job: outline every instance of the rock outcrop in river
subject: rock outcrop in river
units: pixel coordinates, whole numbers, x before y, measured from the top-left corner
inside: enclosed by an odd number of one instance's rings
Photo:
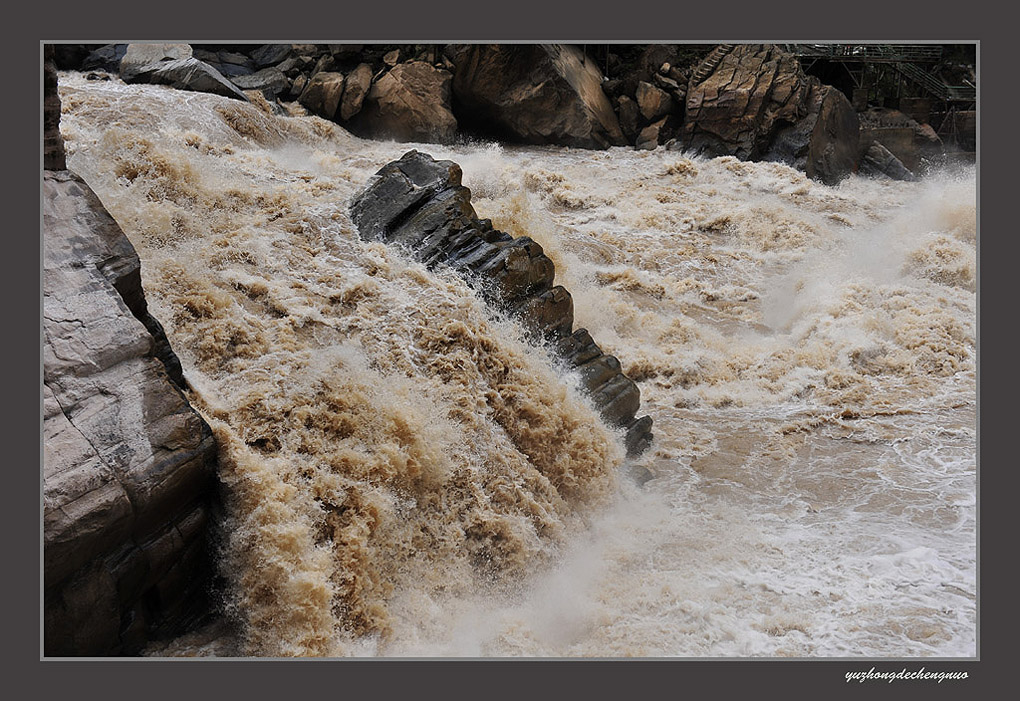
[[[585,329],[573,330],[573,308],[570,293],[554,283],[554,266],[539,244],[526,236],[515,238],[492,227],[491,221],[478,218],[470,202],[470,191],[461,184],[461,167],[450,161],[438,161],[412,150],[399,159],[383,167],[351,205],[351,215],[363,239],[380,240],[405,248],[413,257],[429,265],[447,265],[474,283],[488,302],[517,317],[536,339],[550,343],[567,365],[578,372],[585,390],[608,423],[625,429],[628,453],[639,454],[651,444],[651,417],[635,417],[640,405],[640,390],[622,371],[618,358],[603,353]]]
[[[216,448],[210,429],[183,397],[181,367],[157,321],[149,314],[141,285],[140,261],[133,247],[87,183],[64,166],[55,72],[46,67],[43,204],[44,463],[43,467],[45,652],[47,656],[99,656],[136,653],[153,637],[178,633],[207,613],[211,572],[206,531],[213,501]]]

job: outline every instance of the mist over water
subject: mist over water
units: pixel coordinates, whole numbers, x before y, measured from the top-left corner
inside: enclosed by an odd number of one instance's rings
[[[976,654],[976,192],[974,167],[930,174],[918,184],[853,178],[829,188],[784,165],[689,157],[681,152],[386,143],[361,140],[314,116],[274,116],[266,109],[213,96],[60,74],[67,161],[94,188],[139,251],[149,309],[163,323],[192,388],[190,399],[217,433],[228,510],[219,536],[230,626],[205,631],[154,650],[156,654],[383,656],[797,656],[971,656]],[[528,344],[518,326],[482,304],[469,285],[447,270],[428,271],[398,249],[359,240],[346,208],[376,170],[412,148],[461,164],[474,207],[500,230],[537,239],[556,264],[557,280],[573,294],[576,319],[642,388],[642,412],[654,417],[655,443],[642,457],[625,461],[621,436],[604,425],[551,352]],[[651,476],[641,487],[629,477],[634,470]]]

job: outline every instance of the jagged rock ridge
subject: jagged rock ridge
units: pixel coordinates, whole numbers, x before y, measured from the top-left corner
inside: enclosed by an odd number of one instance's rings
[[[427,155],[412,150],[399,159],[381,168],[351,205],[351,215],[363,239],[380,240],[404,247],[418,260],[430,265],[446,264],[474,282],[486,300],[517,317],[536,339],[547,340],[569,367],[577,370],[582,384],[607,422],[626,429],[627,453],[636,455],[646,449],[651,441],[651,417],[635,417],[641,401],[638,386],[622,372],[618,358],[604,354],[585,329],[573,330],[573,303],[569,292],[554,283],[554,266],[539,244],[526,236],[516,238],[493,228],[490,220],[478,218],[470,202],[470,191],[461,184],[461,167],[450,161],[436,161]]]

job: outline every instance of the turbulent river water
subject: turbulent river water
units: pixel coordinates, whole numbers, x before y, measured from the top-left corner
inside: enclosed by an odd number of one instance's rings
[[[218,436],[226,508],[217,535],[225,624],[151,650],[158,655],[505,657],[974,656],[976,648],[976,176],[973,166],[932,173],[916,184],[854,177],[827,187],[784,165],[701,158],[670,150],[520,148],[477,142],[446,146],[367,141],[314,116],[272,114],[268,107],[161,87],[88,80],[74,72],[59,75],[67,164],[92,186],[141,254],[146,297],[184,365],[192,402]],[[429,271],[400,250],[358,238],[346,208],[376,170],[413,148],[460,164],[477,213],[505,232],[537,239],[556,264],[557,281],[573,294],[576,320],[638,383],[656,438],[645,455],[626,460],[620,435],[601,423],[569,372],[448,270]]]

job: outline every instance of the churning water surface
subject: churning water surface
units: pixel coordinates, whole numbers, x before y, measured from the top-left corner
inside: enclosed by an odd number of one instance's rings
[[[447,146],[366,141],[314,116],[272,114],[267,106],[61,72],[62,128],[71,167],[93,187],[140,253],[147,297],[185,368],[192,401],[217,434],[227,506],[218,541],[228,628],[220,626],[153,650],[161,655],[353,656],[948,657],[976,655],[976,175],[973,166],[932,173],[916,184],[852,177],[834,188],[783,165],[700,158],[669,150],[513,148],[480,142]],[[573,294],[576,319],[642,388],[642,412],[654,417],[655,442],[639,459],[625,459],[621,436],[603,424],[551,352],[529,345],[518,326],[482,304],[470,286],[447,270],[428,271],[400,250],[359,239],[346,208],[375,171],[412,148],[461,164],[477,214],[508,233],[537,239],[556,264],[557,280]]]

